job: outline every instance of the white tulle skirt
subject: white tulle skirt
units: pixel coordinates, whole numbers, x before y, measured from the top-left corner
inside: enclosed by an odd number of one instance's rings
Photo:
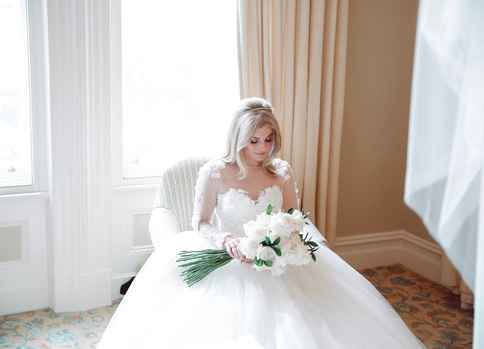
[[[186,348],[235,349],[323,349],[353,348],[358,349],[409,349],[425,347],[409,329],[393,308],[371,283],[325,245],[317,253],[317,262],[301,267],[294,267],[281,276],[272,276],[270,272],[255,271],[250,265],[235,260],[215,271],[194,286],[188,288],[180,277],[175,261],[177,251],[210,248],[209,243],[196,232],[186,231],[174,236],[152,254],[142,268],[116,310],[97,348],[102,349],[143,348],[178,349]]]

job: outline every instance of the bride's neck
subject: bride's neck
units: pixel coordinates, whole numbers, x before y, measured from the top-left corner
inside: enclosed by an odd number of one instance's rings
[[[244,165],[245,165],[246,168],[253,169],[262,168],[263,166],[263,162],[255,163],[250,163],[246,161]]]

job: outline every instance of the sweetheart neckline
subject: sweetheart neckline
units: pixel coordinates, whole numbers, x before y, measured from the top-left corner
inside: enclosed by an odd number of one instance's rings
[[[275,184],[268,186],[260,190],[256,199],[252,199],[249,194],[248,191],[242,188],[236,188],[232,187],[227,190],[224,192],[218,193],[218,196],[222,196],[232,191],[238,192],[244,194],[246,198],[250,200],[252,203],[257,204],[266,193],[269,189],[276,188],[277,188],[282,195],[282,190],[279,185]]]

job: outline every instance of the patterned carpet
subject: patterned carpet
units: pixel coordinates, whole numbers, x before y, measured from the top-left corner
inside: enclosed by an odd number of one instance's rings
[[[407,269],[399,264],[390,266],[367,269],[361,272],[385,297],[393,306],[405,322],[429,349],[457,349],[472,348],[473,310],[461,310],[459,296],[453,294],[450,290],[423,277]]]
[[[407,269],[399,264],[389,266],[362,270],[362,274],[373,283],[395,308],[407,324],[429,349],[457,349],[472,348],[473,311],[459,309],[459,299],[448,289],[432,282]],[[0,348],[32,349],[89,348],[94,349],[117,305],[83,312],[56,314],[50,310],[41,310],[0,317]]]

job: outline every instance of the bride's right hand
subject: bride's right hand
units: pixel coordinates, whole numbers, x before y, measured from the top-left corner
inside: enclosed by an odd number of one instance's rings
[[[250,263],[252,262],[252,260],[245,257],[238,248],[238,246],[240,242],[240,238],[235,238],[230,236],[226,236],[228,237],[224,240],[224,246],[228,253],[232,258],[240,260],[241,262]]]

